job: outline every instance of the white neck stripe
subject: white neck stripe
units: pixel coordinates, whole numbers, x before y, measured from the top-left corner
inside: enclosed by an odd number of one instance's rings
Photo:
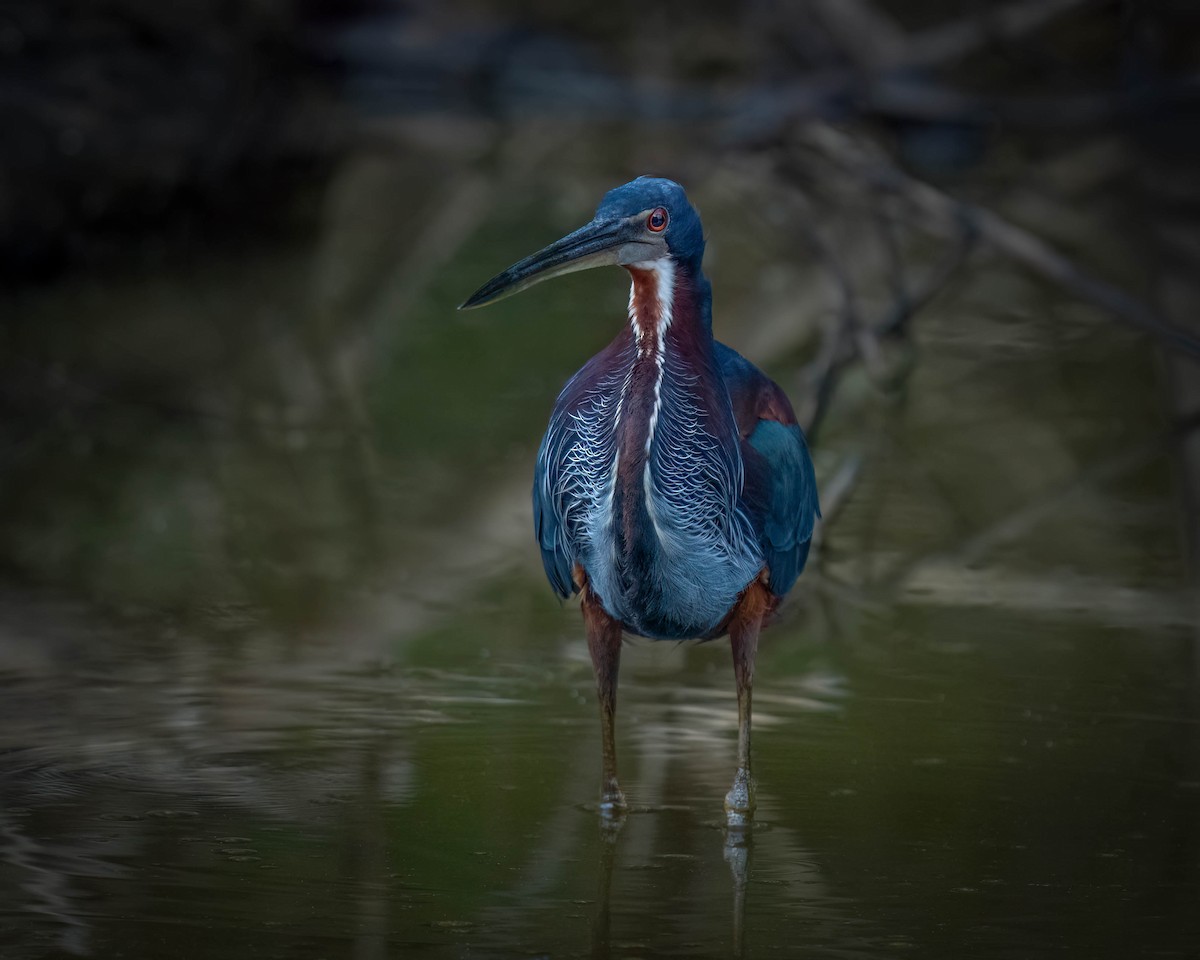
[[[656,299],[656,318],[654,344],[644,344],[645,333],[636,313],[636,280],[631,284],[629,314],[637,342],[638,358],[653,356],[657,367],[652,407],[644,451],[649,455],[659,417],[662,401],[661,395],[664,372],[665,350],[665,338],[673,318],[672,313],[674,294],[674,262],[670,257],[630,264],[631,269],[652,273],[654,277],[654,295]],[[649,471],[649,459],[645,468]]]
[[[628,312],[638,345],[638,356],[644,356],[650,349],[654,349],[661,365],[661,360],[666,330],[671,326],[674,288],[674,262],[670,257],[628,264],[630,269],[653,274],[654,280],[657,320],[655,331],[655,344],[651,347],[643,344],[644,330],[639,322],[636,307],[636,278],[631,284]]]

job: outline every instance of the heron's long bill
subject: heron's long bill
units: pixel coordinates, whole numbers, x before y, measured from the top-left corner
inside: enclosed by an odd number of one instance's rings
[[[467,309],[482,306],[512,295],[546,279],[603,265],[628,264],[653,259],[661,254],[663,246],[657,237],[647,237],[643,217],[636,216],[631,218],[595,220],[510,267],[487,282],[458,308]]]

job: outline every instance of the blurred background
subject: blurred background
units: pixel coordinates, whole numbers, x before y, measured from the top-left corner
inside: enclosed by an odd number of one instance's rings
[[[1200,929],[1200,207],[1200,8],[1188,0],[755,0],[746,4],[272,0],[4,0],[0,22],[0,949],[2,957],[659,956],[1194,957]],[[623,322],[627,290],[617,270],[575,275],[476,314],[453,309],[488,276],[586,221],[604,191],[644,172],[679,179],[705,219],[717,334],[785,386],[810,434],[826,514],[809,567],[760,653],[755,712],[760,815],[749,842],[721,830],[721,801],[733,768],[736,707],[727,645],[631,644],[625,655],[617,736],[632,813],[619,834],[598,829],[599,732],[578,612],[553,600],[532,538],[528,492],[534,454],[558,388]]]

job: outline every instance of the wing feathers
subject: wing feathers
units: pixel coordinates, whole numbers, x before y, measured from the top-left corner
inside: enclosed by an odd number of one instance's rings
[[[820,512],[813,466],[802,431],[783,390],[733,350],[717,342],[717,358],[729,392],[733,409],[747,449],[746,499],[757,519],[761,542],[770,572],[770,588],[780,597],[793,586],[807,559],[815,521]]]
[[[745,473],[744,497],[770,571],[770,588],[780,597],[791,588],[806,563],[814,525],[820,513],[814,470],[804,437],[784,392],[752,364],[723,344],[715,343],[716,358],[741,436]],[[580,478],[565,477],[573,496],[564,499],[564,467],[571,473],[581,464],[573,453],[581,442],[590,449],[609,442],[604,425],[610,412],[595,406],[596,393],[585,389],[591,366],[602,358],[598,357],[564,389],[539,452],[532,493],[535,532],[549,583],[560,597],[567,598],[579,590],[572,577],[573,563],[565,530],[569,500],[574,501]],[[588,505],[596,498],[596,477],[588,476],[580,489],[589,492]]]

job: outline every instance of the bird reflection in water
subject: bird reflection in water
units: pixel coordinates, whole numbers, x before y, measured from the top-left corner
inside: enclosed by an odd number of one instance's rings
[[[591,955],[594,960],[608,960],[612,955],[613,931],[612,913],[613,877],[621,832],[626,820],[623,815],[601,819],[597,867],[597,904],[591,931]],[[730,938],[732,957],[739,958],[744,957],[746,936],[745,921],[746,895],[751,866],[753,845],[750,825],[727,825],[724,831],[724,858],[729,866],[732,882],[732,896]]]

